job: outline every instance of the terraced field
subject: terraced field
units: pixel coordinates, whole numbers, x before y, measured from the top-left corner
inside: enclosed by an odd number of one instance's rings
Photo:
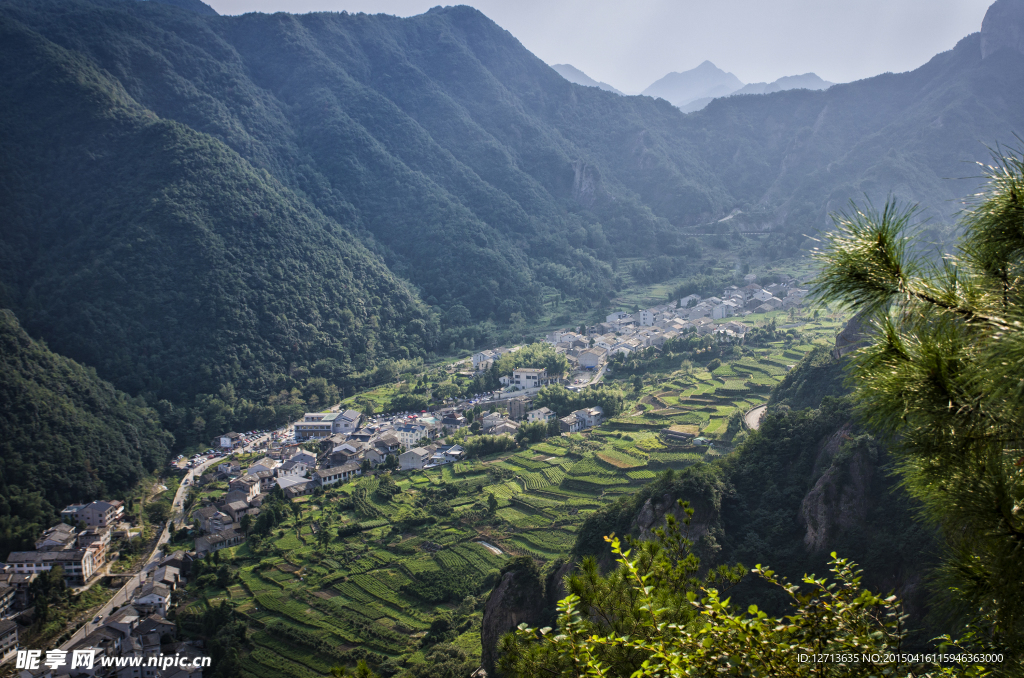
[[[772,388],[812,345],[791,340],[747,351],[711,371],[695,366],[644,375],[644,387],[636,393],[625,378],[620,385],[633,399],[625,413],[584,434],[551,438],[511,454],[459,463],[428,471],[395,473],[400,493],[389,499],[377,493],[379,478],[365,478],[329,489],[319,496],[301,498],[301,515],[290,515],[266,537],[220,553],[220,562],[229,564],[233,578],[226,589],[190,590],[195,596],[187,608],[196,614],[224,599],[250,626],[251,649],[242,659],[245,675],[303,678],[326,675],[334,665],[350,665],[362,655],[377,667],[388,661],[415,663],[423,661],[422,638],[439,614],[463,610],[473,622],[452,643],[478,655],[480,609],[499,569],[515,554],[546,562],[568,555],[585,518],[622,494],[634,491],[668,468],[680,468],[728,452],[728,442],[722,439],[731,415],[765,403]],[[714,447],[686,444],[661,433],[668,426],[712,439]],[[804,340],[830,341],[837,325],[826,323],[802,329]],[[492,494],[498,505],[492,514],[487,504]],[[328,537],[324,544],[316,537],[323,529]]]

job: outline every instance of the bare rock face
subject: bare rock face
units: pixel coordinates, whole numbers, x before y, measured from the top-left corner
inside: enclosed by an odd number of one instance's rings
[[[833,355],[837,360],[859,348],[865,345],[867,338],[864,318],[862,314],[857,314],[849,320],[844,328],[836,337]]]
[[[982,23],[981,38],[982,57],[986,58],[998,51],[1004,49],[1010,49],[1024,55],[1024,0],[997,0],[990,7]]]
[[[592,207],[598,197],[600,176],[597,169],[582,160],[577,160],[573,165],[574,172],[573,195],[577,202],[586,207]]]
[[[495,664],[498,654],[498,646],[501,636],[523,623],[535,626],[543,622],[546,605],[546,600],[542,584],[535,567],[533,570],[516,568],[507,570],[485,604],[481,629],[482,663],[489,676],[496,676]]]
[[[870,501],[871,487],[875,472],[876,462],[868,457],[870,451],[863,446],[848,450],[844,450],[843,443],[850,438],[850,428],[848,424],[829,437],[818,456],[815,467],[824,469],[812,488],[804,498],[801,505],[800,520],[806,529],[804,541],[809,551],[822,551],[835,541],[838,534],[852,529],[866,519]]]
[[[674,495],[666,493],[648,499],[637,514],[633,522],[631,532],[643,540],[650,540],[654,538],[654,530],[665,526],[665,519],[668,514],[674,516],[687,536],[694,544],[694,550],[703,562],[711,563],[720,547],[716,537],[720,531],[719,525],[721,508],[719,496],[702,496],[691,494],[686,496],[694,513],[688,526],[682,525],[685,516]]]

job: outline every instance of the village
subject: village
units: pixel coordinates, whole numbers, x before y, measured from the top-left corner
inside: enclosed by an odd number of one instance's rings
[[[593,326],[549,332],[544,340],[567,359],[572,371],[551,376],[541,367],[519,367],[500,377],[501,388],[419,412],[401,412],[374,416],[337,406],[326,412],[308,412],[298,421],[272,432],[226,433],[215,440],[206,454],[171,462],[176,470],[190,469],[174,507],[178,510],[167,526],[173,535],[176,525],[189,534],[193,548],[186,551],[163,545],[165,554],[152,560],[120,608],[105,618],[94,619],[90,631],[65,648],[95,647],[114,656],[148,655],[160,651],[161,642],[174,639],[174,624],[165,619],[187,577],[192,562],[243,543],[271,492],[289,500],[316,493],[366,474],[427,470],[465,460],[466,450],[460,442],[477,435],[514,437],[523,425],[547,424],[552,435],[569,435],[601,425],[605,413],[599,405],[586,406],[560,418],[549,407],[532,407],[533,396],[546,386],[558,384],[577,392],[599,382],[612,361],[646,349],[659,350],[667,341],[693,334],[725,343],[740,343],[751,326],[740,321],[746,316],[800,307],[807,293],[793,278],[761,288],[750,275],[746,287],[727,286],[719,297],[690,296],[633,313],[615,312]],[[0,570],[0,661],[11,657],[18,646],[18,626],[12,619],[31,604],[29,592],[37,578],[60,566],[66,587],[87,587],[104,575],[111,558],[111,540],[130,537],[132,526],[125,518],[124,503],[116,499],[67,506],[61,513],[61,522],[43,532],[32,551],[13,551]],[[458,367],[477,375],[488,370],[505,355],[522,349],[518,346],[479,351]],[[215,500],[187,501],[184,497],[217,482],[227,487]],[[191,667],[181,675],[201,677],[201,668]]]
[[[616,356],[627,356],[634,352],[652,347],[660,348],[668,341],[694,332],[697,336],[713,335],[716,340],[727,343],[741,342],[750,325],[734,320],[751,315],[796,308],[802,305],[809,290],[800,287],[797,280],[792,278],[763,287],[755,283],[756,275],[748,274],[744,279],[748,283],[745,287],[726,286],[720,296],[705,298],[692,294],[672,302],[632,313],[620,312],[609,314],[604,322],[585,328],[585,335],[569,330],[554,331],[546,336],[546,341],[565,353],[571,364],[585,370],[597,369]],[[500,356],[500,352],[484,351],[473,356],[474,369]]]
[[[0,572],[0,661],[9,661],[19,648],[19,624],[27,624],[44,612],[35,596],[45,596],[54,588],[82,594],[106,575],[125,582],[91,622],[87,620],[61,648],[36,657],[37,669],[22,671],[22,675],[31,676],[53,674],[46,661],[62,663],[76,650],[93,650],[106,656],[143,659],[170,652],[188,660],[198,659],[197,664],[165,675],[202,677],[202,651],[192,643],[178,642],[175,624],[165,617],[176,601],[193,557],[181,550],[162,553],[158,550],[139,572],[114,575],[106,569],[117,555],[111,551],[112,540],[142,539],[138,528],[126,514],[124,502],[117,500],[98,500],[87,503],[71,505],[61,511],[62,521],[44,531],[31,551],[12,551]],[[137,667],[116,675],[139,675]]]
[[[394,413],[386,416],[368,417],[353,409],[306,413],[301,420],[274,433],[275,442],[265,442],[267,454],[242,469],[239,463],[227,460],[217,466],[214,473],[202,476],[201,482],[228,482],[228,492],[216,503],[197,509],[190,518],[204,534],[195,541],[198,558],[243,541],[242,518],[256,516],[267,494],[278,486],[286,499],[303,496],[370,472],[423,470],[464,460],[465,447],[448,439],[467,435],[514,436],[523,424],[545,423],[559,434],[568,435],[601,425],[605,413],[599,405],[584,407],[559,418],[549,407],[531,407],[531,396],[547,385],[561,384],[575,391],[597,382],[609,359],[652,347],[660,348],[665,342],[692,333],[727,343],[741,342],[750,325],[729,319],[799,307],[808,293],[792,278],[764,287],[754,284],[755,276],[749,274],[746,287],[728,286],[719,297],[689,296],[633,314],[620,312],[609,315],[605,322],[585,328],[586,335],[565,329],[549,333],[544,340],[565,356],[574,369],[598,372],[588,380],[562,375],[548,375],[543,368],[521,367],[500,378],[502,390],[447,404],[431,411]],[[471,357],[473,373],[488,370],[500,357],[521,347],[480,351]],[[242,435],[233,432],[219,438],[219,447],[226,452],[245,444]]]

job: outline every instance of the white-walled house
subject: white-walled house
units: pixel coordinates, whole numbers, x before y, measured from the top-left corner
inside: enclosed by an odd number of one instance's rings
[[[594,348],[582,353],[578,356],[578,361],[581,368],[588,369],[594,369],[604,362],[606,354],[606,350]]]
[[[526,417],[528,423],[543,422],[548,422],[554,419],[557,416],[555,412],[546,407],[542,407],[528,412]]]
[[[539,368],[518,368],[513,371],[512,376],[511,384],[522,389],[538,388],[547,381],[547,377],[546,370]]]
[[[170,606],[171,596],[171,592],[169,588],[159,583],[147,583],[137,591],[134,604],[141,607],[152,608],[152,610],[161,616],[166,616],[168,610]]]
[[[399,455],[399,466],[401,470],[422,469],[429,461],[434,451],[421,447],[417,447]]]
[[[328,486],[349,480],[357,476],[361,475],[361,467],[359,463],[352,461],[335,467],[327,469],[319,469],[315,471],[312,478],[315,483],[322,487]]]

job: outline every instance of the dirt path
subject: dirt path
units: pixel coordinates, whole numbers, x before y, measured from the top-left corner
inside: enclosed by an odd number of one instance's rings
[[[766,409],[767,405],[763,405],[754,408],[745,414],[744,419],[747,426],[753,430],[757,430],[760,424],[760,421]]]

